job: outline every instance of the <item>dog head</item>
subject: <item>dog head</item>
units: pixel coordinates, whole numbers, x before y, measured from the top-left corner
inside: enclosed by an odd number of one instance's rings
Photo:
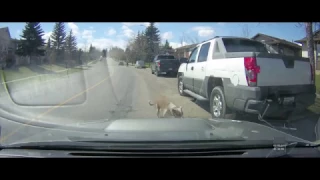
[[[173,116],[176,118],[183,118],[183,113],[182,106],[178,107],[176,107],[172,109]]]

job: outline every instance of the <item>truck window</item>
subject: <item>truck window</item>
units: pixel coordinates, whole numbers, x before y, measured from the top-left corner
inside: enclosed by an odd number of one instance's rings
[[[194,63],[198,53],[199,47],[196,47],[196,49],[195,47],[190,55],[189,59],[189,63]]]
[[[226,49],[227,52],[261,52],[268,53],[268,52],[264,44],[260,42],[252,40],[247,39],[227,38],[222,38],[222,40]]]
[[[197,62],[203,62],[207,61],[208,52],[210,47],[211,42],[210,44],[210,42],[203,44],[201,47],[198,58]]]

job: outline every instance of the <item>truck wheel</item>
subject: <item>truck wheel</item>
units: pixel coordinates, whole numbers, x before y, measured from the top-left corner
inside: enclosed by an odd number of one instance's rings
[[[151,68],[151,73],[154,74],[154,72]]]
[[[182,96],[186,96],[186,92],[185,94],[183,90],[185,89],[184,86],[182,79],[182,77],[181,75],[178,79],[178,90],[180,95]]]
[[[210,111],[213,119],[214,118],[225,118],[227,113],[227,108],[224,94],[223,87],[219,86],[216,86],[212,91],[210,97]]]
[[[157,70],[156,69],[154,73],[158,78],[160,76]]]

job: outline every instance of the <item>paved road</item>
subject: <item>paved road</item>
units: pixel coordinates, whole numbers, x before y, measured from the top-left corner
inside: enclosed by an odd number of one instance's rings
[[[13,114],[19,115],[39,121],[68,124],[68,123],[93,121],[103,119],[138,118],[156,118],[156,112],[154,108],[149,106],[148,101],[152,100],[161,94],[168,96],[173,102],[184,107],[185,117],[201,117],[206,118],[210,117],[209,113],[196,104],[192,102],[190,98],[182,97],[178,94],[176,87],[176,78],[158,78],[150,73],[148,69],[135,69],[134,67],[118,66],[118,63],[108,59],[108,62],[99,61],[89,65],[89,68],[79,73],[74,73],[62,78],[34,85],[30,85],[8,84],[8,95],[0,97],[0,104],[1,108]],[[37,118],[40,114],[42,118]]]
[[[74,73],[62,78],[52,81],[42,83],[37,85],[21,87],[9,85],[9,93],[5,96],[0,96],[0,108],[15,115],[26,117],[38,121],[44,121],[53,123],[66,124],[78,122],[87,122],[105,119],[136,118],[156,118],[156,112],[154,108],[149,106],[148,101],[152,100],[160,95],[165,95],[176,104],[183,106],[184,117],[193,117],[210,118],[208,103],[202,102],[192,101],[192,98],[179,96],[177,89],[177,79],[173,77],[157,77],[151,74],[150,69],[136,69],[132,66],[128,67],[124,66],[118,66],[118,63],[110,59],[107,61],[100,61],[90,64],[88,68],[80,73]],[[291,126],[298,127],[298,131],[288,131],[305,139],[314,140],[314,125],[316,116],[306,116],[303,121],[295,121]],[[247,120],[258,121],[255,119],[245,119]],[[5,88],[1,85],[0,88]]]

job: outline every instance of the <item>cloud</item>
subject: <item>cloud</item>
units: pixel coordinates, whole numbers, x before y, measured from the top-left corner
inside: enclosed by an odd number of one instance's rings
[[[213,28],[209,26],[196,26],[198,27],[194,27],[193,26],[192,31],[196,31],[198,35],[198,36],[203,37],[205,37],[212,36],[214,33],[215,32]]]
[[[121,23],[124,25],[129,27],[132,26],[145,26],[146,27],[150,25],[150,22],[138,22],[130,23],[126,22],[128,23]],[[155,23],[155,26],[159,26],[159,23]]]
[[[164,32],[162,35],[162,39],[167,40],[169,40],[173,38],[173,34],[170,30],[169,32]]]
[[[80,34],[79,28],[75,23],[71,22],[67,23],[68,28],[72,30],[74,36],[79,36]]]
[[[107,37],[108,36],[112,36],[116,34],[117,32],[115,29],[111,28],[106,32]]]
[[[45,32],[42,38],[46,40],[45,41],[46,43],[52,34],[52,32]]]
[[[95,32],[95,30],[89,29],[91,30],[86,29],[82,32],[81,36],[82,38],[88,41],[94,40],[93,39],[93,35]]]
[[[182,42],[182,44],[177,42],[169,42],[170,46],[172,46],[172,48],[175,48],[173,49],[183,46],[190,44],[186,42]]]
[[[122,33],[125,37],[129,38],[132,38],[135,34],[135,32],[127,26],[125,25],[123,25],[121,29],[122,29]]]
[[[219,22],[221,23],[216,23],[221,26],[225,25],[225,23]]]
[[[107,48],[114,47],[116,46],[124,49],[126,47],[127,41],[126,41],[122,39],[118,39],[102,38],[96,38],[98,39],[93,38],[90,42],[84,43],[78,43],[78,47],[83,49],[84,50],[88,50],[90,44],[95,47],[101,50]]]

